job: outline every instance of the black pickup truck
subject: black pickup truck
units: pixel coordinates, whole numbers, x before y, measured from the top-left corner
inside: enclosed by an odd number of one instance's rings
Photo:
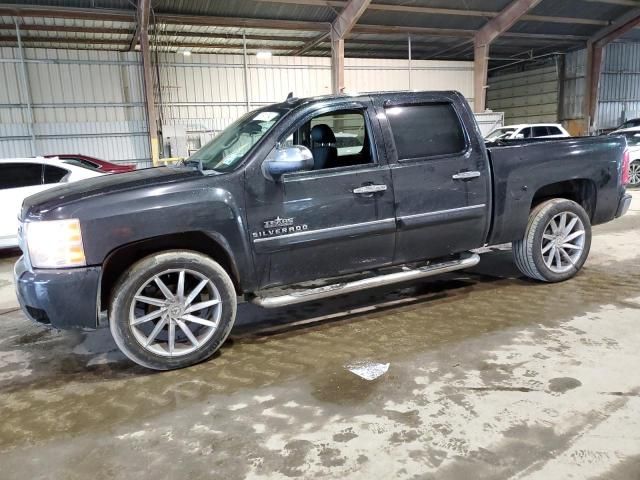
[[[591,225],[607,222],[626,213],[632,198],[624,192],[629,173],[625,138],[598,137],[515,143],[487,149],[466,100],[457,92],[394,92],[363,95],[292,99],[247,113],[182,164],[96,178],[27,197],[21,212],[19,237],[24,254],[14,267],[19,303],[29,319],[58,328],[96,328],[107,323],[118,346],[131,360],[152,369],[172,369],[190,365],[210,357],[224,341],[233,326],[239,297],[265,307],[278,307],[466,268],[478,263],[477,247],[512,242],[515,263],[525,276],[551,283],[571,278],[582,268],[591,247]],[[322,286],[304,286],[323,278]]]

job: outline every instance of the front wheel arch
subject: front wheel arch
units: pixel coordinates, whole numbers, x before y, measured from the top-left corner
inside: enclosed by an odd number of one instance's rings
[[[109,305],[117,282],[124,272],[135,263],[146,256],[170,250],[189,250],[206,255],[221,265],[232,279],[237,295],[243,295],[239,272],[233,258],[227,249],[219,242],[202,232],[185,232],[183,233],[154,237],[122,245],[108,254],[102,266],[100,289],[100,304],[103,308]]]

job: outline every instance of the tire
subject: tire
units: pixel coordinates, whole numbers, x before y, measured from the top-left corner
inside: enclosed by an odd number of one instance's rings
[[[640,187],[640,160],[636,160],[631,162],[629,167],[630,171],[629,173],[630,179],[629,187],[636,188]]]
[[[133,265],[120,277],[109,308],[109,324],[112,335],[119,349],[132,361],[147,368],[157,370],[168,370],[186,367],[206,360],[218,350],[228,336],[233,326],[237,308],[237,298],[233,282],[225,270],[211,258],[193,251],[171,250],[148,256]]]
[[[546,201],[538,205],[531,211],[524,238],[518,241],[513,242],[512,249],[515,263],[522,274],[533,279],[545,282],[560,282],[571,278],[579,272],[588,257],[592,238],[590,219],[584,209],[577,203],[566,199],[559,198]],[[565,221],[565,228],[561,229],[561,224],[563,217]],[[567,232],[574,219],[576,219],[571,230]],[[556,229],[551,225],[552,219]]]

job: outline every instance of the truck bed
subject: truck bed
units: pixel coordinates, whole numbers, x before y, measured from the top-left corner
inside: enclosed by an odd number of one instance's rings
[[[487,147],[492,170],[493,192],[493,221],[487,244],[493,245],[508,242],[521,238],[526,225],[532,204],[539,199],[552,196],[555,183],[559,190],[570,185],[577,197],[590,191],[596,199],[590,213],[593,225],[614,219],[622,188],[619,183],[626,141],[623,137],[603,136],[597,137],[581,137],[511,141],[509,143]]]

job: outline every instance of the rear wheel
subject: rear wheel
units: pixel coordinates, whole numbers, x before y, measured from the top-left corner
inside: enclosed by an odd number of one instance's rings
[[[559,282],[573,277],[582,267],[588,256],[591,243],[591,227],[589,217],[581,206],[575,202],[565,199],[553,199],[542,203],[531,211],[524,239],[512,243],[512,248],[516,265],[523,274],[531,278],[547,282]]]
[[[145,367],[158,370],[167,370],[185,367],[207,359],[220,347],[229,334],[235,319],[237,300],[233,283],[223,268],[210,258],[196,252],[175,250],[148,256],[132,266],[120,279],[109,310],[109,320],[111,332],[117,345],[128,358]]]

